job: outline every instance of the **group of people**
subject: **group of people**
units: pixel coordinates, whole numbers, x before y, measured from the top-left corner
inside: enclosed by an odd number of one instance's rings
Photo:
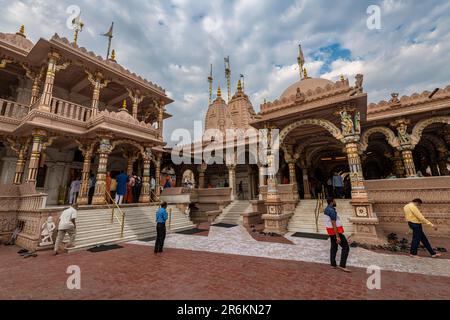
[[[122,170],[117,176],[113,177],[110,172],[107,172],[106,177],[106,189],[105,198],[110,204],[113,198],[117,204],[129,203],[138,203],[141,195],[142,187],[142,178],[134,173],[128,175]],[[81,186],[81,180],[78,175],[70,184],[69,193],[69,204],[73,204],[77,203],[78,198]],[[88,187],[88,205],[92,204],[93,197],[95,192],[96,179],[95,175],[91,173],[89,178]],[[150,183],[151,197],[153,198],[156,193],[156,179],[152,176],[150,178]],[[168,186],[164,186],[165,189]]]
[[[318,198],[320,193],[325,193],[324,196],[339,199],[345,198],[349,192],[351,188],[349,179],[344,179],[338,172],[334,172],[333,176],[329,177],[326,181],[322,181],[314,177],[309,177],[310,190],[312,198]]]
[[[344,234],[344,229],[338,214],[336,200],[332,197],[327,199],[328,206],[324,209],[324,218],[325,226],[331,242],[330,255],[330,262],[332,267],[339,269],[345,272],[351,272],[347,267],[347,260],[350,249],[348,242]],[[403,208],[406,222],[413,234],[410,249],[410,256],[415,258],[418,257],[418,249],[421,242],[433,259],[441,256],[441,254],[435,251],[429,242],[423,230],[423,224],[431,227],[437,230],[436,226],[425,218],[421,212],[420,207],[423,202],[421,199],[414,199]],[[336,256],[340,245],[342,249],[340,263],[341,264],[337,265]]]

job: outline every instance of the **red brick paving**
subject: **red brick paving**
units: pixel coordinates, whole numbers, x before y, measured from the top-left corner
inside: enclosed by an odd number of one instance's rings
[[[450,278],[384,271],[382,273],[382,290],[367,290],[366,285],[367,275],[364,269],[353,268],[353,274],[346,274],[321,264],[182,250],[169,249],[161,256],[154,256],[152,247],[127,244],[121,249],[98,253],[80,252],[53,257],[50,252],[39,253],[39,257],[24,259],[16,253],[19,249],[15,247],[0,247],[0,299],[193,299],[231,299],[235,300],[256,299],[450,299]],[[66,285],[67,276],[66,271],[69,265],[78,265],[81,269],[81,290],[67,290]]]

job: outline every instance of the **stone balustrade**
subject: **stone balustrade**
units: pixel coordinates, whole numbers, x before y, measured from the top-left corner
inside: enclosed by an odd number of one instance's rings
[[[88,121],[91,117],[92,113],[92,109],[87,107],[83,106],[67,101],[57,98],[53,97],[51,103],[50,112],[57,115],[67,118],[79,121],[84,122]]]
[[[15,119],[21,119],[26,115],[28,114],[29,110],[29,106],[23,105],[16,102],[11,101],[2,99],[0,99],[0,117],[10,118]]]

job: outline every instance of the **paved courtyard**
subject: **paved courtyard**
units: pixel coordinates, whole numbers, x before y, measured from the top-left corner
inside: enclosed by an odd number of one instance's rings
[[[347,274],[330,268],[327,264],[328,241],[286,237],[295,244],[257,242],[241,227],[227,229],[212,227],[208,236],[172,234],[167,237],[167,249],[163,255],[157,256],[153,254],[152,242],[137,242],[125,244],[119,249],[96,253],[84,251],[52,257],[50,252],[40,252],[38,257],[24,259],[17,254],[18,247],[0,247],[0,299],[239,299],[450,299],[450,260],[423,258],[414,259],[404,256],[380,254],[357,248],[352,250],[349,264],[354,273]],[[381,290],[369,290],[366,285],[368,275],[365,267],[375,264],[381,267]],[[79,266],[81,271],[81,290],[69,290],[66,285],[68,267],[74,265]]]

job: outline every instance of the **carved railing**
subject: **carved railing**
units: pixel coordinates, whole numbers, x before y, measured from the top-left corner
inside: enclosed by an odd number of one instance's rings
[[[57,98],[53,97],[51,102],[50,111],[52,113],[60,116],[66,118],[83,122],[87,121],[91,118],[92,112],[91,108],[90,108]]]
[[[29,111],[29,106],[23,105],[16,102],[0,99],[0,117],[3,117],[16,119],[20,119],[27,115]]]

